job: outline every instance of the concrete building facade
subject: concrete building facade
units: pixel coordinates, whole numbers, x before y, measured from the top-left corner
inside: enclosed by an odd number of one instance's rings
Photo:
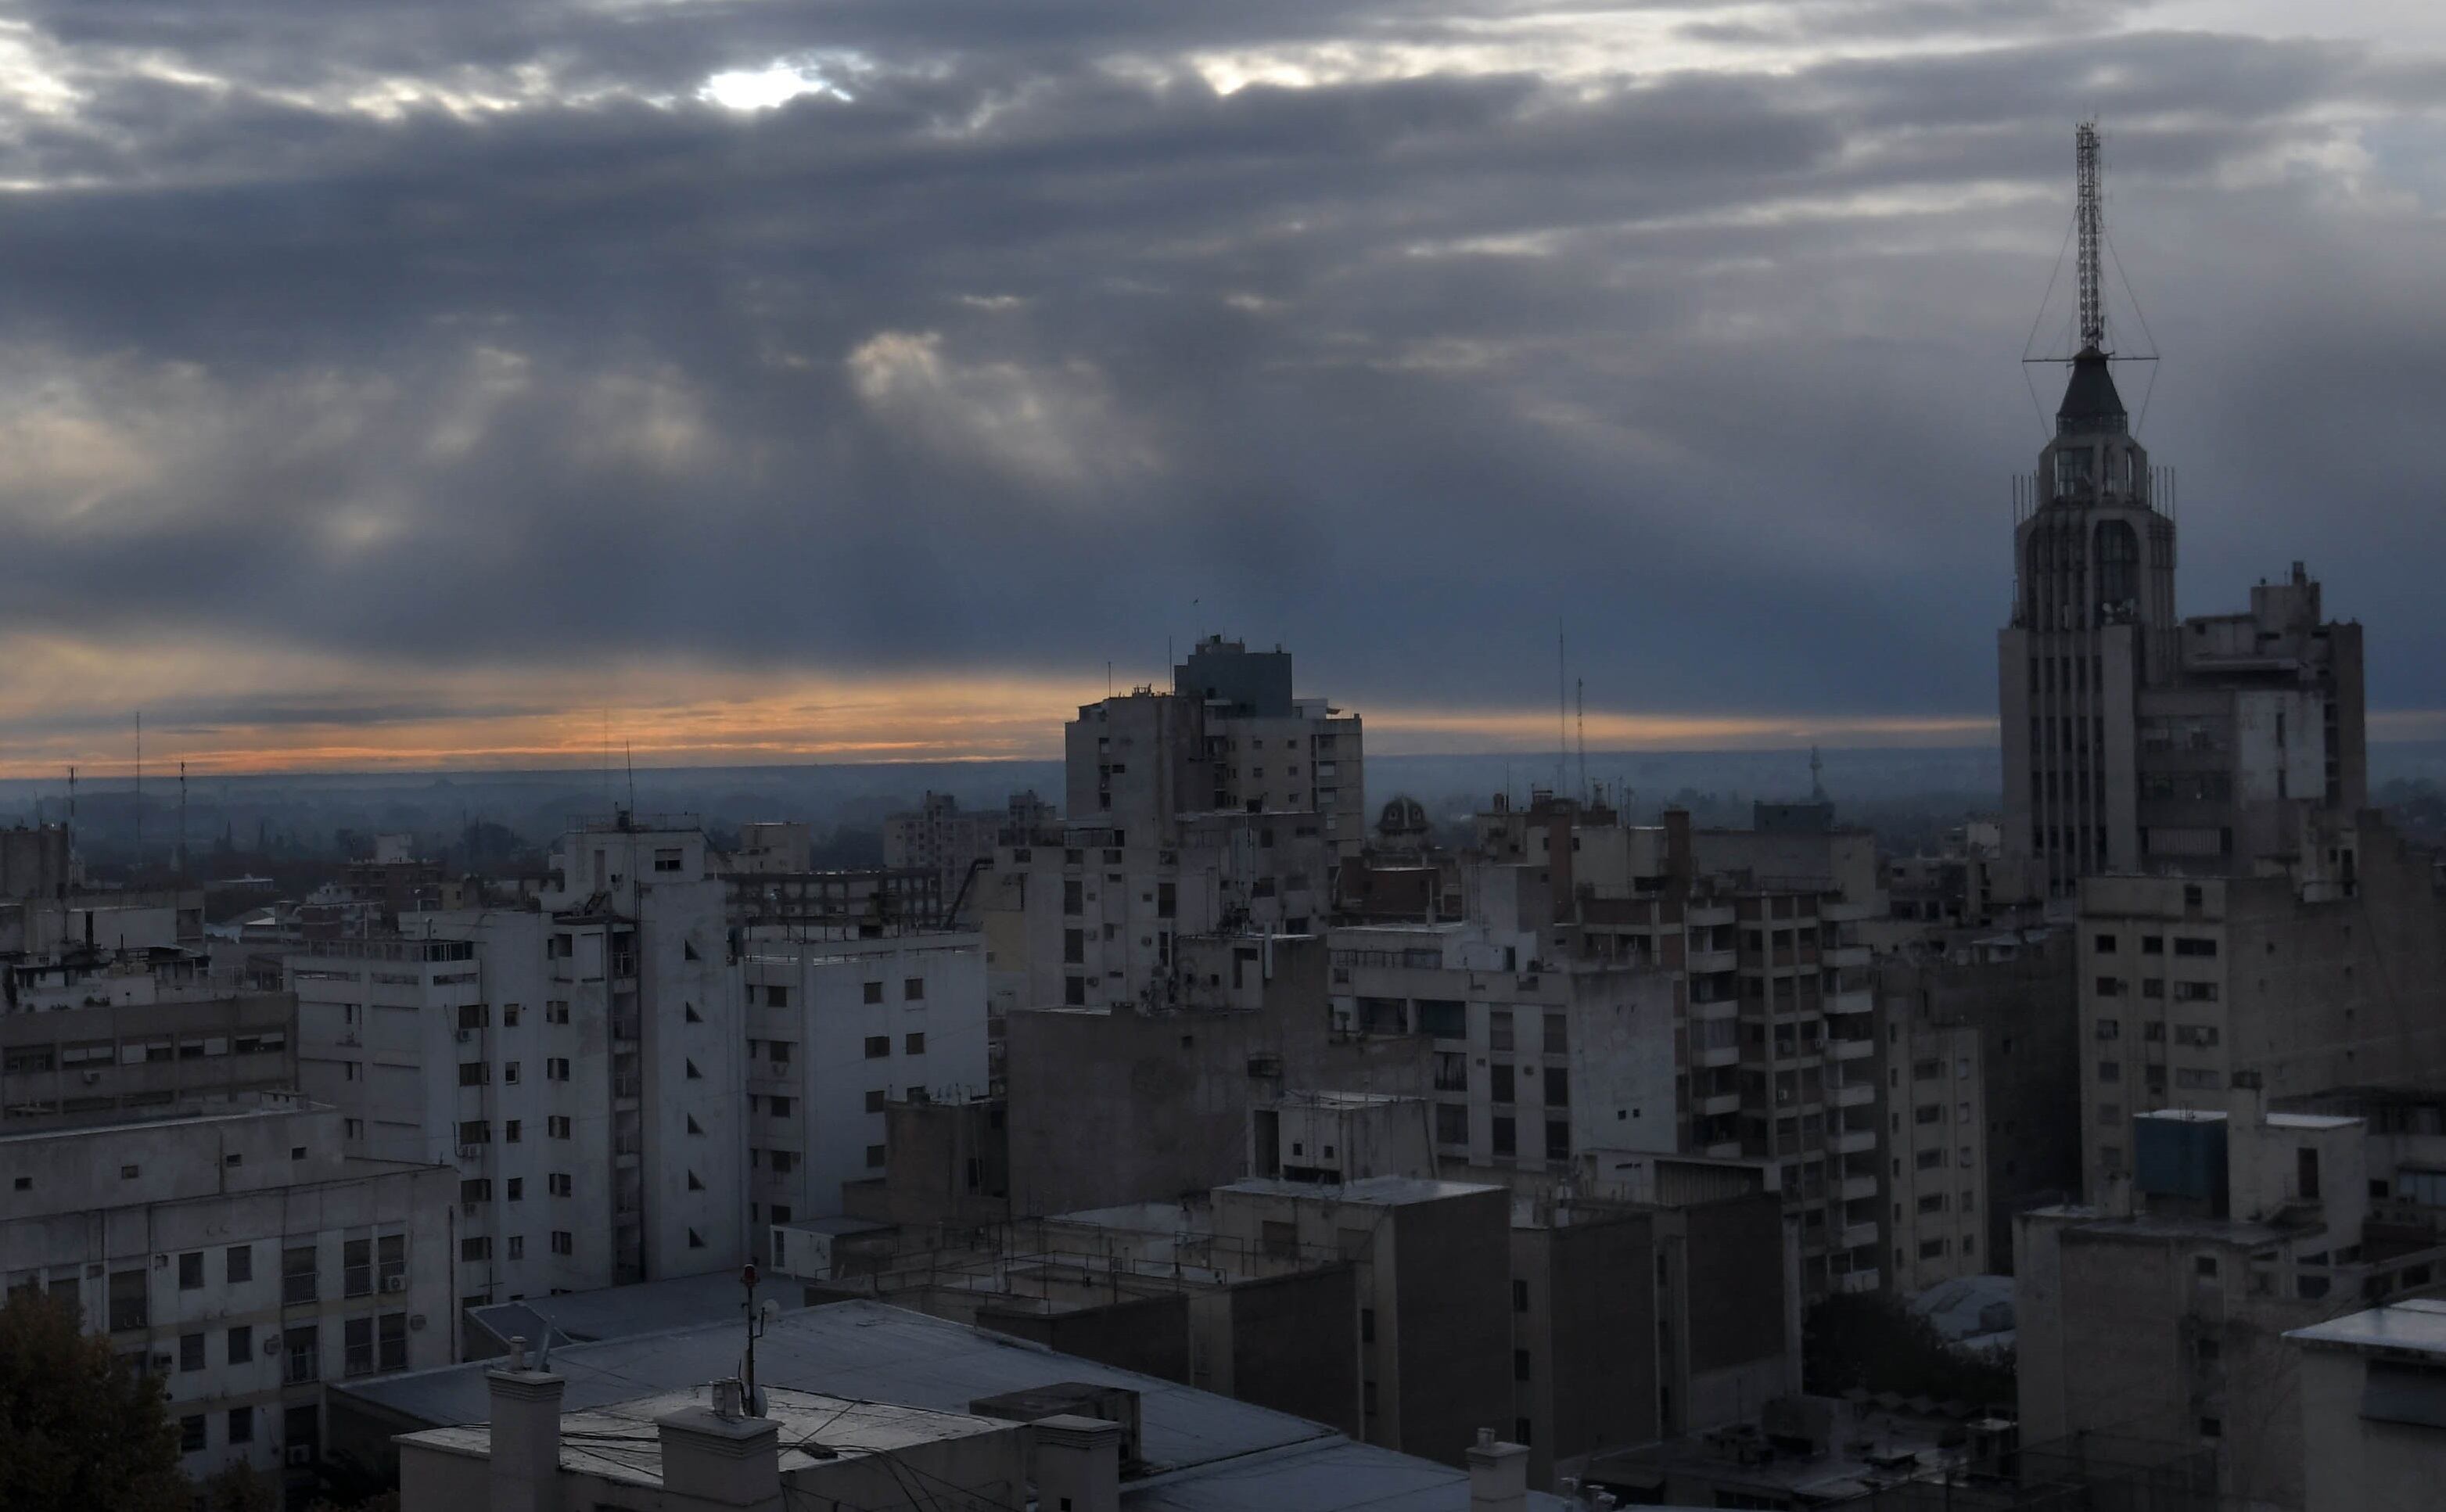
[[[454,1174],[445,1166],[357,1159],[344,1153],[337,1111],[287,1094],[258,1094],[192,1109],[182,1107],[1,1134],[0,1276],[10,1289],[36,1288],[76,1302],[88,1332],[103,1334],[133,1370],[162,1376],[185,1471],[199,1478],[236,1464],[277,1474],[316,1461],[323,1440],[321,1383],[443,1365],[455,1360],[451,1318]]]

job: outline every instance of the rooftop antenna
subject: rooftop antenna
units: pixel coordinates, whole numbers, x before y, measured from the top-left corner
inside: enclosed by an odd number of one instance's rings
[[[1577,727],[1578,777],[1581,803],[1584,807],[1590,803],[1586,743],[1584,679],[1575,678],[1573,682]]]
[[[2099,139],[2095,119],[2076,124],[2077,184],[2076,231],[2079,339],[2081,350],[2104,352],[2106,338],[2101,282],[2102,205],[2099,174]]]
[[[140,709],[135,716],[135,804],[134,868],[141,869],[142,863],[143,828],[141,716]]]
[[[178,877],[183,882],[188,867],[186,762],[182,759],[179,765],[179,824],[175,864]]]
[[[1562,626],[1558,620],[1557,648],[1557,709],[1558,746],[1553,791],[1558,798],[1564,792],[1566,764],[1568,759],[1569,742],[1566,719],[1567,710],[1565,640]]]
[[[1812,803],[1827,803],[1827,796],[1822,782],[1822,759],[1819,747],[1813,744],[1810,755],[1810,768],[1812,779]]]

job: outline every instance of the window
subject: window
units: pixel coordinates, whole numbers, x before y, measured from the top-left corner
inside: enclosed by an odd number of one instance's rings
[[[862,999],[865,1004],[874,1005],[883,1002],[883,983],[879,980],[866,982],[862,984]],[[1078,932],[1072,931],[1069,935],[1076,936]]]
[[[472,1263],[488,1260],[491,1256],[491,1244],[489,1237],[472,1236],[461,1239],[461,1261]]]
[[[507,1259],[517,1260],[523,1258],[523,1236],[514,1235],[507,1238]]]
[[[179,1337],[179,1369],[181,1372],[202,1370],[206,1365],[206,1335],[199,1332],[183,1334]]]
[[[903,1002],[922,1002],[926,997],[924,978],[920,977],[909,977],[904,980],[903,989]]]
[[[229,1365],[249,1363],[254,1357],[251,1325],[237,1325],[228,1329],[225,1335],[225,1360]]]
[[[564,1115],[547,1115],[547,1133],[549,1138],[566,1140],[572,1138],[572,1118]]]
[[[387,1372],[405,1370],[407,1365],[407,1315],[405,1312],[381,1314],[378,1320],[378,1346],[377,1370]]]
[[[2214,1026],[2187,1026],[2177,1025],[2174,1030],[2174,1042],[2178,1045],[2200,1048],[2212,1048],[2220,1043],[2220,1030]]]
[[[1517,1382],[1525,1382],[1531,1380],[1531,1360],[1530,1351],[1516,1348],[1513,1352],[1513,1377]]]
[[[282,1259],[284,1306],[317,1301],[318,1290],[315,1247],[310,1245],[284,1248]]]
[[[110,1273],[108,1279],[108,1319],[110,1332],[144,1329],[148,1324],[146,1275],[141,1268]]]
[[[1566,1015],[1559,1013],[1549,1013],[1544,1015],[1543,1030],[1543,1049],[1546,1054],[1564,1054],[1568,1052],[1568,1021]]]
[[[865,1058],[873,1059],[889,1057],[891,1050],[891,1040],[889,1035],[870,1035],[864,1039],[864,1050]]]
[[[504,1122],[503,1128],[504,1143],[521,1143],[521,1120],[511,1119]]]
[[[1938,1213],[1944,1211],[1947,1205],[1946,1194],[1939,1192],[1922,1196],[1917,1200],[1917,1212],[1924,1214]]]
[[[1515,1419],[1514,1442],[1526,1447],[1532,1444],[1531,1419],[1523,1417]]]
[[[1549,1067],[1543,1069],[1543,1099],[1546,1106],[1552,1107],[1564,1107],[1570,1105],[1569,1073],[1565,1068]]]
[[[1915,1081],[1921,1081],[1938,1079],[1942,1074],[1943,1068],[1941,1060],[1933,1059],[1924,1059],[1914,1062],[1912,1072]]]
[[[348,1318],[344,1323],[344,1374],[349,1376],[368,1374],[374,1369],[373,1319],[368,1316]]]
[[[2095,979],[2094,989],[2096,995],[2102,997],[2111,997],[2122,995],[2124,983],[2120,978],[2110,976],[2100,976]]]
[[[1942,1121],[1943,1113],[1942,1104],[1919,1105],[1914,1110],[1914,1122],[1919,1125],[1933,1125]]]
[[[2177,1001],[2213,1002],[2219,999],[2219,989],[2217,983],[2178,981],[2173,984],[2173,998]]]
[[[555,1255],[566,1257],[574,1255],[574,1238],[572,1231],[552,1231],[550,1238],[550,1248]],[[692,1244],[691,1247],[702,1247],[701,1244]]]
[[[547,1178],[548,1194],[555,1197],[569,1197],[574,1195],[574,1179],[567,1173],[549,1173]]]
[[[1941,1150],[1923,1150],[1918,1152],[1915,1158],[1915,1168],[1922,1170],[1937,1168],[1942,1165],[1943,1155]]]
[[[1512,1282],[1513,1308],[1515,1313],[1525,1313],[1529,1311],[1529,1289],[1527,1281],[1515,1278]]]
[[[181,1454],[203,1451],[207,1446],[206,1420],[202,1414],[192,1414],[179,1418],[179,1447]]]
[[[779,1009],[788,1007],[787,987],[777,985],[768,985],[763,989],[764,1006]]]
[[[235,1245],[225,1249],[225,1283],[234,1285],[252,1281],[252,1249],[250,1245]]]
[[[1498,1115],[1491,1118],[1490,1126],[1492,1152],[1497,1158],[1512,1158],[1515,1153],[1515,1120],[1509,1116]]]
[[[2099,934],[2095,936],[2094,947],[2097,954],[2115,954],[2117,948],[2117,936],[2112,934]]]
[[[887,1148],[885,1144],[875,1143],[865,1146],[865,1163],[868,1169],[882,1169],[886,1165]]]
[[[318,1329],[314,1326],[284,1326],[280,1340],[286,1355],[284,1380],[290,1384],[309,1383],[319,1379],[319,1345]]]
[[[568,1058],[547,1058],[546,1067],[547,1081],[568,1082],[571,1078],[571,1064]]]
[[[777,1175],[788,1175],[795,1169],[796,1158],[794,1152],[779,1149],[770,1152],[769,1162],[771,1170]]]
[[[254,1409],[248,1407],[229,1408],[227,1415],[227,1442],[233,1446],[251,1444],[253,1440],[254,1419]]]
[[[178,1258],[178,1286],[180,1291],[198,1290],[204,1285],[204,1257],[203,1251],[182,1252]]]
[[[1942,1238],[1922,1240],[1919,1246],[1919,1257],[1924,1259],[1940,1257],[1947,1253],[1947,1241]]]
[[[1361,1343],[1373,1343],[1375,1339],[1375,1316],[1374,1310],[1370,1308],[1361,1308],[1359,1319]]]
[[[789,1096],[771,1096],[769,1100],[769,1110],[772,1117],[779,1119],[786,1119],[792,1116],[793,1101]]]
[[[904,1053],[908,1055],[919,1055],[925,1053],[925,1035],[923,1031],[916,1031],[906,1034],[904,1038]]]
[[[2215,1090],[2221,1086],[2220,1075],[2213,1069],[2187,1068],[2176,1068],[2174,1074],[2174,1085],[2179,1088],[2193,1090]]]
[[[1468,1109],[1464,1104],[1438,1104],[1436,1107],[1437,1139],[1441,1143],[1466,1145],[1470,1134]]]
[[[343,1248],[344,1278],[344,1297],[357,1297],[370,1295],[373,1287],[371,1268],[371,1241],[367,1238],[346,1239]]]
[[[676,873],[682,871],[684,852],[681,848],[657,848],[653,854],[653,870],[658,873]]]
[[[505,1062],[502,1068],[502,1079],[505,1084],[514,1085],[519,1083],[519,1063],[515,1061]]]
[[[1552,1162],[1568,1161],[1571,1157],[1571,1134],[1568,1121],[1547,1121],[1545,1127],[1546,1143],[1546,1159]]]
[[[1488,1016],[1490,1049],[1498,1052],[1511,1052],[1515,1049],[1513,1016],[1509,1010],[1491,1010]]]
[[[2098,1063],[2097,1070],[2098,1080],[2102,1083],[2119,1083],[2120,1073],[2120,1062],[2106,1060]]]
[[[461,1121],[458,1126],[458,1143],[462,1145],[490,1143],[491,1137],[490,1125],[485,1120]]]
[[[2178,956],[2213,957],[2218,954],[2217,940],[2211,938],[2189,937],[2178,936],[2173,939],[2173,953]]]
[[[1508,1064],[1490,1066],[1490,1098],[1495,1103],[1506,1106],[1515,1102],[1515,1068]]]
[[[1267,1257],[1274,1258],[1296,1259],[1299,1255],[1296,1224],[1264,1219],[1261,1222],[1261,1250]]]
[[[2119,1020],[2109,1018],[2100,1018],[2096,1021],[2094,1032],[2096,1039],[2102,1041],[2112,1041],[2119,1038]]]

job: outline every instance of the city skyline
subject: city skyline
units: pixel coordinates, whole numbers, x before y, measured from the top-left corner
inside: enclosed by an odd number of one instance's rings
[[[1998,528],[2042,436],[2018,363],[2069,215],[2066,123],[2094,110],[2108,133],[2108,228],[2168,359],[2141,433],[2183,481],[2186,613],[2305,559],[2337,614],[2374,625],[2373,735],[2434,735],[2446,722],[2446,665],[2421,564],[2437,542],[2417,460],[2434,409],[2441,28],[2409,6],[2326,7],[2312,39],[2279,7],[2083,3],[1988,17],[1977,7],[1294,7],[1187,18],[1081,4],[1017,32],[985,10],[513,8],[394,29],[265,4],[243,29],[187,28],[167,7],[35,12],[0,43],[0,174],[12,183],[0,443],[20,464],[0,487],[0,773],[122,766],[140,708],[157,757],[207,770],[594,764],[606,734],[656,762],[1040,755],[1066,709],[1163,673],[1157,649],[1214,630],[1284,646],[1395,750],[1537,749],[1551,744],[1558,620],[1600,744],[1979,744],[1993,737],[1993,630],[2012,584]]]

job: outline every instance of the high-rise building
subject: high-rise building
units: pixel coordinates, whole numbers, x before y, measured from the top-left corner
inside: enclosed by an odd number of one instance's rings
[[[2008,852],[2036,859],[2050,896],[2069,898],[2081,877],[2098,873],[2230,874],[2299,848],[2311,811],[2352,812],[2366,801],[2361,627],[2324,620],[2320,587],[2297,561],[2286,580],[2253,589],[2248,613],[2179,619],[2175,608],[2176,523],[2168,474],[2153,467],[2116,383],[2101,294],[2096,130],[2086,124],[2079,130],[2080,343],[2039,468],[2017,485],[2016,591],[2010,624],[2000,634],[2000,687]]]

